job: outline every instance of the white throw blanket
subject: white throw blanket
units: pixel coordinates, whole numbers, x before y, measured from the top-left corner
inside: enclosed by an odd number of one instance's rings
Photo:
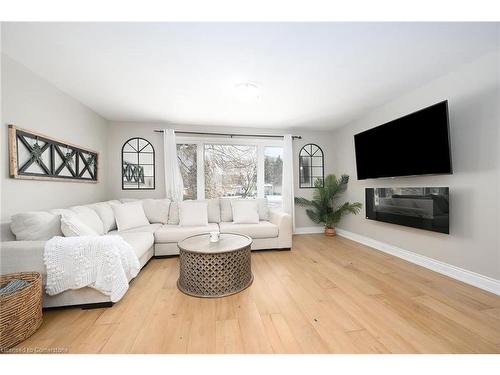
[[[118,236],[110,235],[106,236],[60,237],[54,237],[45,243],[44,260],[47,271],[46,291],[48,295],[54,295],[70,289],[77,289],[88,286],[96,289],[109,296],[112,302],[116,302],[121,299],[128,289],[130,280],[138,274],[140,266],[138,258],[130,245]]]

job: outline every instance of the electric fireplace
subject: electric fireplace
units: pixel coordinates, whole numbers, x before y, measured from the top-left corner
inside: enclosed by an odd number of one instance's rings
[[[366,218],[373,220],[417,228],[432,231],[449,234],[449,187],[392,187],[390,188],[366,188],[365,192],[366,206]]]

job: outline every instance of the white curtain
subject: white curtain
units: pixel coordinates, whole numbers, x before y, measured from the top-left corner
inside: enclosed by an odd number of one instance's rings
[[[172,201],[182,201],[184,188],[182,177],[179,166],[177,154],[176,139],[175,133],[173,129],[164,129],[164,164],[166,197]]]
[[[295,223],[294,210],[295,206],[294,201],[294,191],[293,168],[293,148],[292,135],[284,135],[283,152],[283,157],[282,190],[282,207],[284,212],[289,214],[292,216],[293,230],[295,230]]]

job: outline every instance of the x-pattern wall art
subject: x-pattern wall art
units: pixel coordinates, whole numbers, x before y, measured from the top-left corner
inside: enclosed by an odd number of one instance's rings
[[[96,183],[98,180],[98,153],[78,146],[27,130],[19,128],[13,125],[9,125],[9,168],[11,177],[21,179],[56,180],[82,182],[91,182]]]

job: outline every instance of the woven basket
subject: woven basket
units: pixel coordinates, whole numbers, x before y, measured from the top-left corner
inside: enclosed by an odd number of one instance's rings
[[[5,351],[29,337],[39,328],[42,322],[42,279],[40,273],[30,272],[21,272],[0,276],[0,285],[4,284],[12,279],[21,279],[29,282],[29,285],[19,290],[4,296],[0,296],[0,353]]]

